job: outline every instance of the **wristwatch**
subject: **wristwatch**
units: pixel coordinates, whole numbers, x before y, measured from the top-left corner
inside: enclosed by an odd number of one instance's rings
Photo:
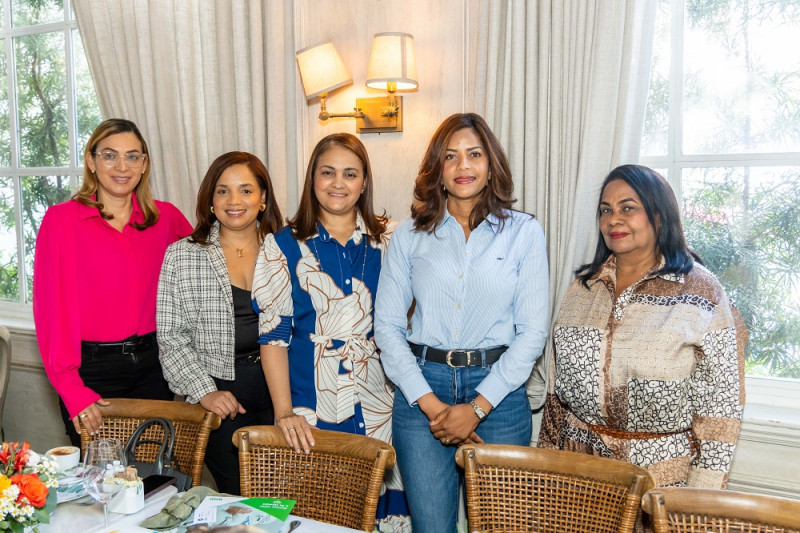
[[[479,419],[479,421],[483,421],[485,419],[486,415],[486,414],[481,407],[477,404],[475,400],[472,400],[470,403],[475,413]]]

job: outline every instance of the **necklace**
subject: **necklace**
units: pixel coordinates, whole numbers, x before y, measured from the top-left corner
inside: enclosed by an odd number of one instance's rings
[[[223,246],[227,246],[234,249],[238,258],[243,258],[245,249],[251,246],[253,244],[250,243],[241,248],[237,248],[237,247],[231,244],[227,244],[223,243],[222,238],[220,238],[220,244]],[[258,244],[260,247],[261,240],[259,235],[257,239]]]

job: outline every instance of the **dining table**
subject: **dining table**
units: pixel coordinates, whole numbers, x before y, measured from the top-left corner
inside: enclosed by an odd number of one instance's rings
[[[133,514],[124,514],[109,512],[109,528],[104,527],[103,509],[100,503],[88,502],[86,498],[59,504],[50,519],[50,524],[41,524],[37,527],[40,533],[152,533],[154,530],[143,528],[139,526],[144,520],[158,513],[172,496],[178,492],[175,487],[171,486],[145,499],[144,508]],[[299,521],[300,525],[293,529],[293,533],[351,533],[361,531],[336,525],[321,522],[301,517],[290,515],[281,533],[288,533],[292,521]]]

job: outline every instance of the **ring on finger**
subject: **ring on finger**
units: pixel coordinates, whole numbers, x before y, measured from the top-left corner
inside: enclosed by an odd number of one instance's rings
[[[446,437],[445,436],[444,443],[445,445],[449,445],[450,443],[450,439]]]
[[[83,419],[87,418],[88,415],[85,413],[81,413],[79,416],[79,418]]]
[[[296,431],[294,427],[290,427],[289,429],[288,427],[288,431]]]

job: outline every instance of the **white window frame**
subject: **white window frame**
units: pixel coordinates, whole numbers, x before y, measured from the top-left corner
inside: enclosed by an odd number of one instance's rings
[[[667,154],[659,156],[640,156],[640,163],[653,168],[668,169],[668,178],[681,205],[681,179],[683,168],[704,168],[734,166],[763,167],[797,166],[800,159],[800,152],[741,154],[700,155],[694,154],[686,155],[682,153],[683,139],[682,101],[683,89],[683,55],[685,0],[670,0],[670,36],[671,42],[669,106],[670,110],[667,149]],[[746,377],[746,405],[757,405],[766,409],[750,409],[751,415],[757,418],[773,418],[776,411],[769,408],[787,409],[800,411],[800,380],[786,379],[752,375]]]
[[[25,271],[25,255],[23,233],[24,229],[21,210],[22,200],[21,178],[32,176],[59,176],[68,177],[71,191],[76,191],[79,179],[83,174],[82,154],[76,146],[77,128],[76,94],[74,82],[75,67],[74,63],[73,32],[77,31],[77,22],[73,15],[71,0],[63,0],[64,20],[23,27],[11,27],[11,0],[0,0],[4,15],[5,25],[0,31],[0,39],[3,39],[4,46],[1,53],[6,54],[7,64],[7,80],[9,100],[11,150],[10,167],[0,167],[0,177],[11,177],[13,183],[15,203],[15,224],[17,247],[18,283],[20,297],[18,301],[0,300],[0,315],[4,323],[24,329],[33,329],[32,304],[25,301],[31,281]],[[35,34],[63,32],[65,39],[65,56],[67,104],[69,151],[69,161],[67,166],[59,167],[20,167],[20,158],[18,112],[16,93],[16,59],[14,51],[14,38]]]

